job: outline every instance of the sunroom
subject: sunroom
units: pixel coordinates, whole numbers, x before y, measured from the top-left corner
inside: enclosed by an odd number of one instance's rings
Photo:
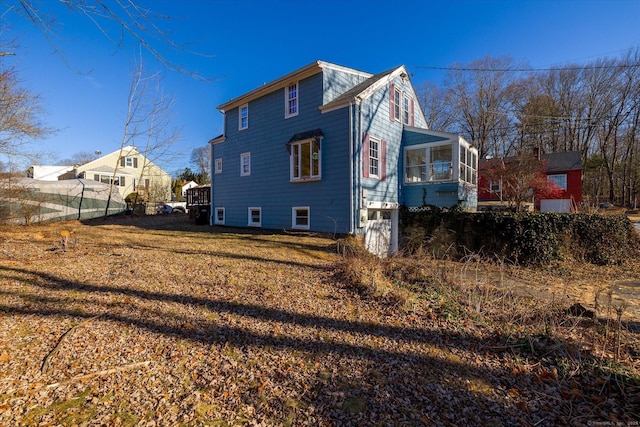
[[[407,207],[416,207],[428,205],[443,207],[449,207],[459,205],[467,209],[475,209],[477,205],[477,174],[478,154],[477,149],[459,135],[416,128],[406,128],[403,133],[403,154],[400,164],[402,180],[401,200]]]

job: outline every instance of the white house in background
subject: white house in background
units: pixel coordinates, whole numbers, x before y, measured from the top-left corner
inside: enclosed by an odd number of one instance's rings
[[[185,198],[186,198],[186,194],[187,190],[198,186],[198,184],[197,183],[193,181],[191,181],[183,183],[182,188],[182,197]]]
[[[52,171],[48,176],[48,180],[88,179],[108,184],[112,182],[123,199],[135,192],[146,197],[150,202],[167,201],[171,199],[171,176],[143,155],[133,146],[128,146],[85,164],[73,166],[46,166]],[[29,169],[35,174],[41,167],[33,166]],[[53,171],[57,167],[61,173],[57,174]]]
[[[38,180],[49,181],[57,181],[59,176],[72,171],[74,167],[70,165],[66,166],[37,165],[33,165],[28,169],[27,174],[28,177]]]

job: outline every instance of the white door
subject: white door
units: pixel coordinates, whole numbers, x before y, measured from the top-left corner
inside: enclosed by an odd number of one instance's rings
[[[368,209],[368,218],[365,239],[365,246],[368,251],[380,257],[385,257],[397,251],[397,210]]]

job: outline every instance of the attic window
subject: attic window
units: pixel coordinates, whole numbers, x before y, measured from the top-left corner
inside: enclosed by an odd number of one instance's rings
[[[298,115],[298,82],[296,82],[287,86],[285,90],[285,118],[293,117]]]

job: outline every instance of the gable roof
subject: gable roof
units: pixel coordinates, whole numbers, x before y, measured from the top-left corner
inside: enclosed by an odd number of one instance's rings
[[[560,152],[544,154],[541,155],[541,159],[547,161],[547,172],[556,172],[582,169],[581,158],[581,153],[578,151],[573,151],[569,152]]]
[[[287,85],[312,76],[319,73],[325,68],[334,69],[359,75],[370,78],[371,74],[334,64],[318,60],[306,66],[301,68],[249,92],[224,103],[216,107],[219,111],[224,112],[232,109],[251,101],[281,89]]]
[[[345,107],[349,105],[349,103],[357,103],[365,99],[387,83],[403,73],[406,75],[408,74],[404,66],[400,66],[395,68],[382,72],[372,76],[366,80],[355,86],[351,89],[335,99],[324,105],[320,108],[322,112],[326,112]]]

